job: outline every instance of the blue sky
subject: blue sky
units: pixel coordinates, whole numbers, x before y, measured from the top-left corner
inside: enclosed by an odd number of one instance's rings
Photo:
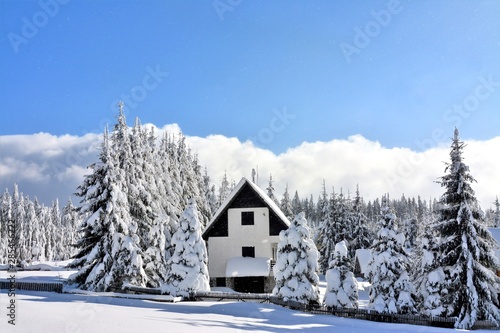
[[[302,196],[319,193],[324,179],[328,187],[354,192],[357,183],[365,200],[372,200],[384,194],[439,198],[443,190],[434,181],[443,174],[455,125],[467,144],[464,157],[478,183],[472,186],[486,209],[500,193],[500,160],[494,153],[500,150],[500,1],[430,1],[265,1],[233,0],[187,1],[101,1],[59,0],[18,1],[0,0],[0,188],[11,190],[15,182],[23,192],[48,204],[56,197],[65,202],[88,172],[86,167],[97,159],[100,136],[106,124],[114,125],[118,100],[125,100],[128,123],[132,125],[135,117],[157,126],[158,132],[183,133],[217,186],[225,173],[235,182],[258,167],[261,188],[272,173],[278,198],[287,186]]]
[[[1,24],[0,65],[1,135],[39,133],[83,135],[88,132],[101,133],[104,123],[113,123],[116,110],[113,106],[120,97],[126,100],[129,123],[136,117],[159,126],[177,122],[187,135],[205,136],[216,134],[252,141],[261,147],[280,153],[303,142],[327,141],[360,134],[387,147],[406,147],[419,150],[448,140],[457,124],[464,138],[488,139],[500,134],[500,1],[275,1],[126,1],[1,1],[0,5]]]

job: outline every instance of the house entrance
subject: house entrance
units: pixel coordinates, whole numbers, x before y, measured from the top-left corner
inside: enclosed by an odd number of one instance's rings
[[[235,291],[249,293],[264,293],[264,279],[263,275],[258,277],[235,277],[234,280],[234,287]]]

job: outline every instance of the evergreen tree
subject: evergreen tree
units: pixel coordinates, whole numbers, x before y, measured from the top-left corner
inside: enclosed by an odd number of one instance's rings
[[[335,256],[329,265],[329,269],[326,273],[327,290],[325,294],[325,298],[324,302],[327,307],[342,308],[358,308],[358,288],[357,281],[353,273],[353,266],[351,261],[348,256],[348,252],[346,242],[344,241],[336,244],[335,251]]]
[[[166,220],[165,215],[160,197],[159,186],[162,182],[157,181],[156,166],[154,161],[157,155],[156,146],[156,138],[153,131],[147,132],[141,125],[137,118],[129,138],[131,160],[128,161],[127,188],[130,215],[138,230],[138,245],[142,252],[143,267],[148,279],[148,285],[157,288],[166,277],[165,254],[165,237],[164,232]]]
[[[291,203],[292,211],[293,216],[295,216],[300,213],[300,212],[305,211],[305,207],[303,207],[297,191],[295,191],[295,193]]]
[[[350,257],[353,258],[355,253],[357,249],[367,249],[371,246],[373,239],[372,233],[369,229],[368,224],[368,220],[366,216],[363,212],[362,201],[359,190],[359,185],[356,188],[356,195],[353,202],[351,216],[351,222],[354,228],[352,235],[353,235],[349,249],[350,253]]]
[[[61,222],[62,226],[63,238],[63,245],[64,251],[63,260],[69,259],[73,254],[74,247],[78,238],[78,234],[77,231],[82,221],[80,214],[78,212],[77,207],[74,206],[70,197],[67,202],[62,211]]]
[[[459,130],[455,129],[450,152],[451,162],[446,164],[446,173],[439,182],[445,191],[440,200],[435,227],[439,234],[441,241],[439,245],[440,258],[439,263],[443,270],[445,277],[441,283],[442,304],[445,310],[443,315],[457,317],[455,327],[462,329],[470,329],[477,320],[490,320],[498,325],[500,321],[500,315],[496,293],[498,289],[499,279],[494,273],[498,266],[498,261],[492,252],[494,240],[487,228],[477,200],[470,184],[475,181],[464,162],[462,156],[464,144],[459,138]]]
[[[10,238],[8,227],[9,224],[12,219],[12,198],[10,194],[7,189],[2,196],[0,215],[1,238],[0,239],[0,259],[2,264],[7,264],[8,260],[8,241]]]
[[[50,230],[51,238],[51,248],[53,252],[52,259],[58,261],[63,260],[65,251],[63,230],[61,220],[61,214],[58,199],[55,199],[52,204],[50,211],[50,218],[51,220],[49,224],[51,231]]]
[[[329,263],[332,258],[334,252],[335,244],[335,231],[332,219],[332,215],[331,210],[334,205],[333,201],[335,200],[335,193],[333,193],[330,201],[326,193],[325,185],[323,182],[323,190],[321,200],[317,203],[321,203],[321,207],[317,207],[321,210],[321,218],[320,224],[318,230],[316,242],[318,244],[319,252],[319,266],[320,272],[326,272],[329,266]]]
[[[500,228],[500,203],[498,197],[496,197],[496,199],[494,203],[495,207],[493,218],[493,227],[498,228]]]
[[[333,206],[331,209],[331,218],[335,232],[332,241],[336,244],[344,240],[345,240],[347,244],[351,244],[354,237],[354,227],[351,210],[348,200],[344,196],[341,189],[340,194],[332,202]],[[333,193],[331,198],[335,197],[335,193]]]
[[[310,195],[309,200],[307,197],[304,201],[303,204],[305,211],[305,216],[309,223],[309,225],[314,233],[316,231],[317,227],[317,220],[315,206],[314,200],[312,195]]]
[[[36,241],[40,227],[36,214],[34,203],[26,196],[25,198],[26,208],[26,221],[28,222],[26,228],[26,239],[27,251],[26,256],[27,254],[26,260],[31,263],[34,259],[36,250]]]
[[[317,202],[315,211],[316,219],[316,227],[317,231],[315,235],[315,239],[316,241],[318,236],[319,238],[319,228],[320,228],[323,221],[328,218],[329,214],[329,202],[328,195],[326,191],[326,185],[324,179],[322,189]]]
[[[272,175],[271,173],[268,184],[268,185],[267,189],[266,187],[267,195],[278,207],[280,206],[279,202],[274,193],[275,191],[273,184]]]
[[[220,206],[224,201],[230,193],[230,184],[227,177],[227,173],[225,172],[220,185],[219,189],[218,206]]]
[[[169,270],[164,290],[175,296],[182,296],[186,297],[195,291],[210,291],[209,279],[207,263],[208,259],[206,247],[202,238],[201,223],[199,222],[196,201],[191,198],[179,221],[179,227],[172,237],[172,243],[174,247],[174,252],[168,263]]]
[[[81,230],[83,234],[77,243],[79,251],[75,256],[75,260],[68,266],[79,268],[79,271],[70,277],[70,281],[78,284],[80,288],[95,291],[106,291],[122,287],[126,284],[145,285],[147,279],[142,267],[142,259],[138,246],[137,225],[133,223],[129,213],[126,193],[123,189],[123,184],[125,177],[122,170],[118,167],[120,151],[115,156],[111,155],[107,131],[105,131],[100,156],[100,161],[91,165],[93,173],[85,177],[83,184],[79,186],[77,195],[82,198],[81,212],[88,216],[83,222]]]
[[[281,210],[284,214],[289,220],[292,220],[293,216],[293,210],[288,190],[288,184],[286,184],[285,191],[282,199],[279,206]]]
[[[319,278],[316,272],[318,268],[318,253],[315,245],[310,237],[310,233],[304,213],[300,213],[292,221],[290,227],[286,230],[280,232],[279,238],[277,260],[273,270],[276,281],[272,294],[277,297],[286,301],[290,300],[299,302],[305,304],[315,303],[320,304],[318,284]]]
[[[36,255],[35,260],[40,261],[47,260],[45,250],[45,245],[48,241],[46,240],[49,238],[45,230],[46,230],[45,226],[47,223],[47,217],[48,215],[46,207],[39,203],[37,198],[35,198],[34,206],[36,215],[39,222],[40,229],[36,236],[37,242]]]
[[[206,166],[204,170],[203,181],[203,189],[206,201],[207,201],[209,207],[210,217],[210,218],[215,214],[219,207],[218,208],[217,201],[217,197],[215,189],[215,185],[212,185],[211,182]]]
[[[431,226],[432,216],[424,216],[420,225],[416,242],[415,257],[416,258],[414,266],[413,275],[417,305],[420,313],[426,316],[440,316],[443,312],[443,308],[441,302],[441,298],[439,286],[444,277],[443,269],[437,266],[437,262],[439,257],[438,253],[437,244],[438,239],[435,234],[434,230]]]
[[[26,216],[25,205],[25,199],[23,195],[19,190],[17,184],[14,184],[14,190],[12,198],[12,217],[15,227],[15,243],[17,248],[16,255],[16,259],[17,263],[24,265],[24,262],[28,256],[29,251],[27,247],[26,240],[26,233],[25,228],[27,224],[25,220]]]
[[[380,313],[411,313],[415,311],[411,285],[408,274],[409,264],[409,259],[403,247],[405,238],[403,234],[397,234],[395,229],[396,225],[396,217],[388,205],[388,199],[384,196],[382,203],[381,216],[379,223],[380,229],[372,247],[372,258],[368,266],[369,272],[369,280],[372,285],[370,291],[370,298],[368,308],[376,311]]]

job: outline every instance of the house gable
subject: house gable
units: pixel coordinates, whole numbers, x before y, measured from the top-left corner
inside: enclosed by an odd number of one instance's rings
[[[288,228],[289,222],[279,209],[267,196],[262,190],[245,178],[243,178],[216,213],[204,232],[202,237],[206,240],[211,237],[228,237],[228,210],[235,208],[269,208],[269,236],[279,236],[279,232]]]
[[[230,204],[228,208],[250,208],[267,207],[267,206],[257,193],[253,189],[248,183],[245,183],[240,190],[235,196]]]

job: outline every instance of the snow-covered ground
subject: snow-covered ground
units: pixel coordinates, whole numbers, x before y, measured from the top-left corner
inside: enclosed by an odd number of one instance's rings
[[[373,333],[386,332],[449,332],[451,330],[419,326],[380,323],[335,317],[330,315],[314,315],[286,309],[276,305],[247,302],[190,302],[170,303],[120,298],[98,295],[62,294],[44,292],[18,291],[15,297],[16,307],[16,326],[8,324],[7,307],[10,299],[6,290],[2,290],[0,296],[0,332],[59,332],[63,333],[94,332],[116,333],[131,332],[192,332],[243,332],[247,331],[258,332],[369,332]],[[73,272],[62,270],[52,271],[23,271],[16,274],[17,279],[23,281],[60,281],[65,279]],[[368,295],[366,282],[360,282],[360,294],[361,306],[366,306]],[[322,276],[320,287],[323,296],[326,285]],[[0,271],[0,278],[7,279],[7,271]]]

